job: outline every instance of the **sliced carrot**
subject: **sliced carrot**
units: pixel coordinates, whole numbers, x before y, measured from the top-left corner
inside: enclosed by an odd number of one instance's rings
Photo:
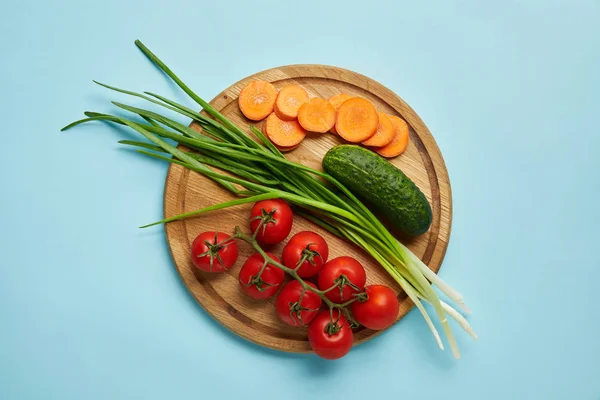
[[[261,120],[267,117],[273,110],[277,95],[277,91],[271,83],[264,81],[252,81],[245,87],[241,91],[238,98],[238,104],[241,111],[246,118],[255,121]]]
[[[281,147],[290,147],[298,145],[303,140],[306,135],[306,131],[300,125],[297,120],[289,121],[285,121],[279,118],[275,113],[271,113],[265,123],[265,133],[274,144]]]
[[[300,143],[294,146],[284,147],[283,147],[275,145],[281,152],[288,152],[293,150],[299,147],[300,145]]]
[[[344,101],[349,99],[353,97],[352,96],[348,94],[344,93],[340,93],[329,98],[328,101],[334,108],[336,110],[336,114],[339,107]],[[330,130],[331,133],[337,134],[336,130],[335,129],[335,124]]]
[[[379,112],[379,121],[377,129],[374,135],[370,138],[362,143],[363,145],[368,146],[381,147],[386,145],[391,142],[395,135],[395,130],[394,125],[388,115],[383,113]]]
[[[302,127],[308,131],[319,133],[324,133],[331,129],[335,125],[336,113],[334,107],[328,102],[320,98],[313,98],[308,102],[303,104],[300,108],[298,114],[298,121]]]
[[[293,146],[286,146],[288,147],[283,146],[279,146],[275,144],[274,144],[276,148],[285,153],[293,150],[299,147],[301,143],[299,143]],[[263,124],[261,129],[262,133],[268,137],[266,130],[268,118],[267,118]]]
[[[265,120],[262,125],[261,132],[265,135],[267,135],[266,130],[266,120]]]
[[[340,93],[329,98],[328,101],[333,107],[337,110],[342,103],[347,100],[354,97],[350,95],[345,93]]]
[[[395,134],[391,142],[385,146],[378,148],[374,149],[377,153],[384,157],[389,158],[395,157],[399,155],[405,151],[408,145],[409,137],[409,131],[407,123],[403,119],[396,116],[389,116],[394,126],[394,130]]]
[[[378,113],[372,103],[365,99],[356,97],[347,100],[342,103],[338,109],[335,127],[338,134],[344,139],[350,142],[355,143],[362,142],[372,137],[376,132],[379,121]]]
[[[288,85],[280,90],[275,103],[274,111],[281,120],[292,120],[297,118],[299,109],[301,105],[308,101],[309,97],[307,92],[301,87],[297,85]]]

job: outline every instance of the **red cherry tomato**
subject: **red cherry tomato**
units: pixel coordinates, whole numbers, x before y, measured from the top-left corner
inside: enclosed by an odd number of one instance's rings
[[[238,255],[238,249],[235,240],[226,240],[230,238],[226,233],[210,231],[202,233],[195,238],[191,246],[191,255],[192,263],[199,269],[206,272],[219,273],[227,270],[236,262]]]
[[[299,276],[303,278],[307,278],[316,275],[326,262],[329,254],[328,246],[323,237],[316,233],[308,231],[303,231],[294,235],[287,243],[283,250],[282,257],[283,263],[287,268],[295,269],[300,261],[304,259],[300,267],[296,270]]]
[[[332,322],[329,310],[322,310],[318,314],[309,325],[308,330],[308,340],[314,352],[320,357],[331,360],[341,358],[349,352],[353,343],[353,334],[351,329],[349,323],[343,315],[339,315],[339,310],[333,310],[333,320]]]
[[[363,301],[356,301],[351,304],[351,311],[356,321],[367,328],[375,330],[380,330],[385,329],[392,325],[396,320],[399,312],[399,302],[396,295],[392,289],[386,286],[380,285],[370,285],[365,288],[367,300]]]
[[[289,234],[291,230],[293,221],[293,213],[290,207],[284,200],[278,199],[259,201],[252,207],[250,218],[250,230],[254,233],[258,228],[259,230],[256,236],[257,241],[262,244],[277,244],[284,240]]]
[[[325,264],[318,276],[318,286],[320,290],[325,290],[336,284],[340,284],[339,288],[332,289],[325,294],[327,298],[336,303],[343,303],[351,299],[353,294],[363,292],[366,281],[366,273],[363,267],[358,261],[351,257],[346,256],[342,256],[331,260]]]
[[[268,264],[260,274],[264,264],[264,258],[259,253],[255,253],[248,258],[240,270],[239,277],[240,288],[249,296],[255,299],[267,299],[275,294],[284,280],[285,275],[284,271],[272,265]],[[267,253],[268,256],[275,261],[280,262],[278,258],[273,254]]]
[[[309,324],[316,315],[321,305],[322,300],[317,294],[309,290],[304,291],[303,287],[296,279],[287,283],[280,291],[275,301],[275,307],[278,315],[282,322],[292,326],[303,326]],[[311,287],[316,288],[314,284],[307,282]]]

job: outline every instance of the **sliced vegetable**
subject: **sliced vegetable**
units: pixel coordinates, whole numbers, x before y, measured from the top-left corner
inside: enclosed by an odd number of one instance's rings
[[[349,99],[353,97],[352,96],[348,94],[344,93],[340,93],[329,98],[328,101],[334,108],[336,111],[336,115],[339,108],[339,107],[344,101]],[[331,133],[337,134],[336,130],[335,129],[335,124],[330,130]]]
[[[379,122],[375,133],[372,137],[367,140],[361,143],[366,146],[377,147],[384,146],[391,142],[395,134],[395,130],[394,125],[391,120],[389,116],[383,113],[379,112],[378,114],[379,118]]]
[[[403,119],[396,116],[389,116],[394,126],[394,136],[390,143],[381,148],[374,149],[377,153],[384,157],[388,158],[392,158],[397,156],[403,153],[406,149],[408,145],[409,137],[409,131],[407,123]]]
[[[274,108],[274,111],[281,120],[293,120],[297,118],[300,107],[310,99],[305,89],[297,85],[289,85],[282,88],[278,93]]]
[[[258,81],[253,81],[243,88],[238,97],[238,104],[241,111],[246,118],[255,121],[261,120],[267,117],[273,110],[277,95],[277,91],[271,83],[264,81],[256,80]]]
[[[356,97],[344,101],[337,110],[337,115],[335,124],[335,128],[338,134],[344,139],[353,143],[360,143],[372,137],[376,132],[379,121],[379,117],[375,108],[371,102],[362,98]]]
[[[430,227],[432,220],[432,213],[431,208],[425,196],[421,191],[401,170],[370,150],[354,145],[339,145],[329,150],[323,160],[323,167],[326,172],[337,179],[359,196],[373,205],[400,230],[406,234],[415,236],[426,232]]]
[[[296,145],[295,146],[283,147],[275,145],[278,150],[283,153],[284,153],[292,151],[300,146],[300,143]]]
[[[280,119],[276,113],[271,113],[265,122],[264,128],[264,132],[267,136],[276,146],[287,147],[292,147],[300,144],[306,135],[306,132],[302,126],[295,120],[287,121]]]
[[[331,129],[334,125],[336,120],[336,113],[334,107],[328,102],[320,98],[314,98],[301,106],[298,113],[298,120],[301,126],[309,132],[324,133]]]

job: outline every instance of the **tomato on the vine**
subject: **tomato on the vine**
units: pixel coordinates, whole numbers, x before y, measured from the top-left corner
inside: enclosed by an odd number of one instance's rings
[[[347,354],[351,349],[353,341],[353,333],[349,323],[345,317],[336,309],[331,313],[327,310],[320,311],[317,316],[313,319],[308,328],[308,340],[314,352],[319,356],[326,359],[332,360],[340,358]]]
[[[320,290],[326,290],[337,284],[339,286],[325,293],[327,298],[336,303],[343,303],[352,299],[353,295],[363,291],[366,281],[366,273],[364,268],[356,259],[346,256],[342,256],[331,260],[325,264],[319,273],[318,280],[318,286]]]
[[[253,234],[258,230],[256,234],[256,239],[259,243],[266,244],[276,244],[281,242],[288,236],[291,231],[293,220],[293,213],[290,207],[284,200],[278,199],[272,199],[257,202],[252,208],[250,216],[250,229]]]
[[[315,293],[309,290],[305,290],[298,280],[292,280],[283,286],[275,301],[275,305],[276,311],[281,321],[292,326],[304,326],[310,323],[317,314],[322,302],[321,298]],[[309,282],[305,282],[310,286],[316,289],[316,286]]]
[[[296,271],[300,277],[305,278],[312,277],[318,273],[326,262],[329,254],[328,246],[323,237],[316,233],[308,231],[303,231],[296,234],[291,238],[283,249],[282,258],[283,264],[290,269],[294,269],[298,268]],[[301,261],[299,268],[298,265]]]
[[[216,273],[225,271],[231,267],[236,262],[238,255],[238,250],[236,242],[226,233],[210,231],[199,234],[194,240],[191,246],[191,259],[193,264],[199,269],[203,271]]]
[[[359,300],[352,303],[350,307],[354,318],[357,322],[369,329],[378,330],[386,329],[396,321],[399,310],[399,302],[397,296],[391,288],[383,285],[370,285],[365,288],[367,299],[363,301]]]
[[[269,264],[265,265],[265,260],[261,254],[255,253],[248,258],[240,270],[239,277],[239,283],[242,290],[249,296],[255,299],[267,299],[275,294],[284,280],[285,275],[284,271],[277,267]],[[277,262],[281,262],[274,254],[266,253],[270,258]]]

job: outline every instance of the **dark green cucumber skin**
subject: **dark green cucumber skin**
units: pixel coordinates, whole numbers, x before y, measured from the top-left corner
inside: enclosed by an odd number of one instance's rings
[[[399,169],[382,157],[368,149],[354,145],[338,145],[329,150],[325,156],[322,163],[324,171],[338,180],[358,197],[366,201],[375,207],[396,227],[405,234],[415,236],[425,233],[430,227],[432,220],[432,213],[431,208],[425,196],[417,186]]]

